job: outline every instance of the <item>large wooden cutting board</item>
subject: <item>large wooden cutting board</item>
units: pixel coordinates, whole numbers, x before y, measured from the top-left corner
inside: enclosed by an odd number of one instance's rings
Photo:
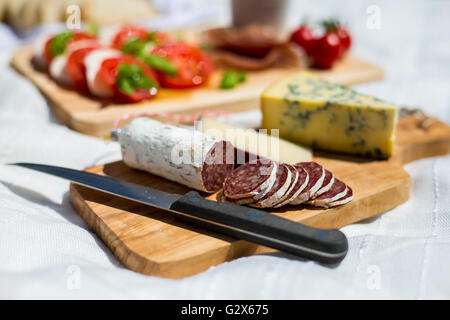
[[[162,89],[156,98],[146,102],[134,104],[125,104],[119,105],[82,95],[74,91],[60,87],[46,74],[35,70],[31,63],[32,52],[31,48],[23,48],[13,56],[11,64],[15,69],[33,82],[49,101],[56,116],[65,124],[75,130],[89,135],[102,136],[107,133],[113,123],[125,114],[146,112],[151,113],[156,112],[193,113],[209,110],[243,111],[259,107],[259,102],[262,91],[273,81],[294,70],[290,69],[274,69],[258,72],[248,73],[247,81],[233,90],[222,90],[218,88],[221,77],[221,71],[216,72],[211,78],[210,82],[204,87],[188,90],[174,90]],[[369,63],[352,57],[348,57],[336,65],[332,70],[317,72],[328,80],[348,85],[383,79],[383,72],[380,68]]]
[[[103,193],[72,184],[70,191],[70,200],[75,209],[125,266],[139,273],[172,278],[179,278],[200,272],[214,265],[240,257],[275,251],[268,248],[214,233],[182,223],[166,212]],[[402,167],[402,163],[420,158],[448,154],[450,150],[450,128],[445,124],[437,121],[425,129],[421,127],[422,120],[415,117],[410,117],[399,120],[395,156],[389,161],[367,161],[339,156],[317,156],[313,159],[320,163],[353,188],[355,197],[353,201],[343,206],[330,209],[320,209],[302,206],[287,206],[269,212],[318,228],[338,228],[385,212],[408,200],[410,189],[410,177]],[[129,168],[120,161],[87,169],[87,171],[110,176],[170,192],[183,194],[190,190],[186,187],[147,173]],[[214,201],[217,195],[204,195]]]

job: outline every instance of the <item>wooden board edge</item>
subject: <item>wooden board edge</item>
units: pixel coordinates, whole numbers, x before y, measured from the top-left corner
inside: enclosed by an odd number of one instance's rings
[[[340,228],[352,224],[364,221],[365,220],[386,213],[409,200],[411,187],[411,177],[405,170],[405,178],[402,183],[385,190],[381,193],[354,203],[350,202],[346,212],[342,212],[338,210],[330,210],[329,215],[328,223],[323,223],[323,219],[319,220],[318,216],[314,216],[301,221],[301,223],[323,229]],[[390,197],[395,196],[396,201],[388,205],[382,202],[377,206],[377,210],[373,213],[368,214],[364,209],[366,207],[373,206],[372,202],[376,202],[375,198],[383,198],[385,195]],[[349,212],[356,212],[357,214],[350,215]]]
[[[257,252],[269,252],[274,250],[241,240],[237,240],[230,242],[224,242],[224,245],[213,250],[193,256],[188,259],[165,261],[163,262],[153,261],[138,254],[130,248],[111,231],[101,218],[94,213],[78,191],[79,185],[72,183],[70,184],[69,199],[70,203],[74,209],[79,215],[88,225],[90,229],[94,232],[111,251],[123,265],[129,269],[142,274],[167,278],[176,279],[191,276],[204,271],[211,267],[240,257],[249,256]]]
[[[69,200],[73,208],[88,225],[111,251],[127,268],[140,273],[149,274],[158,273],[159,269],[159,264],[153,264],[147,259],[141,256],[126,246],[90,208],[80,194],[77,189],[78,186],[73,183],[70,184]],[[111,242],[111,237],[113,238]]]

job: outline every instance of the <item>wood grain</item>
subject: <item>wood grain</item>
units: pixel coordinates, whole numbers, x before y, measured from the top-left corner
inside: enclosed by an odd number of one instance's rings
[[[32,49],[27,47],[16,52],[11,61],[11,65],[19,72],[33,82],[49,101],[56,116],[64,123],[71,128],[82,133],[95,136],[103,136],[110,128],[115,120],[127,113],[155,112],[197,113],[207,109],[212,110],[243,111],[258,108],[261,93],[268,85],[278,78],[295,70],[289,69],[274,69],[257,72],[250,72],[245,83],[232,90],[223,90],[217,89],[221,76],[221,71],[216,72],[210,81],[205,87],[183,91],[162,89],[156,98],[147,102],[117,105],[105,100],[101,100],[82,95],[74,91],[59,86],[46,74],[35,70],[31,64]],[[348,85],[383,79],[383,72],[379,67],[352,57],[348,57],[330,70],[316,72],[328,80]]]

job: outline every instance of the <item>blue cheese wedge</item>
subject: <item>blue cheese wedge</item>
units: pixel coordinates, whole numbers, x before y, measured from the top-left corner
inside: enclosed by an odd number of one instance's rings
[[[302,72],[292,74],[276,82],[264,91],[261,105],[263,117],[261,126],[266,129],[279,129],[280,137],[291,141],[323,150],[335,152],[340,152],[369,157],[385,159],[392,155],[394,142],[397,117],[397,107],[393,104],[371,96],[360,94],[347,87],[327,81],[309,72]]]

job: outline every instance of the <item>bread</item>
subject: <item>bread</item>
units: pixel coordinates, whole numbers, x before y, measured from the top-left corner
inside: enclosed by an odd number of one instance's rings
[[[118,23],[151,18],[156,15],[156,12],[148,0],[0,0],[0,20],[5,22],[11,26],[17,31],[22,32],[32,28],[40,24],[45,23],[65,22],[68,16],[67,11],[68,6],[73,5],[78,5],[81,10],[81,20],[90,22],[101,23]]]

